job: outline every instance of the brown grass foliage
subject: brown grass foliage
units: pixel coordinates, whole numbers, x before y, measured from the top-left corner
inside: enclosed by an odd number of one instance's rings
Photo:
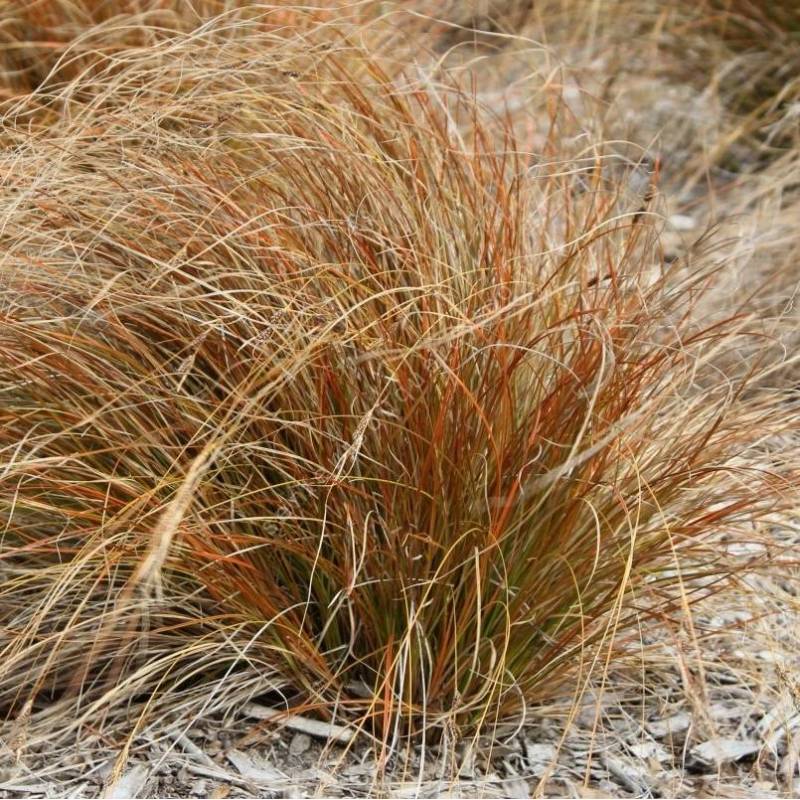
[[[795,472],[778,439],[795,425],[776,393],[753,387],[762,364],[722,368],[758,329],[744,313],[706,325],[693,309],[720,267],[696,256],[665,265],[654,226],[607,175],[603,145],[567,142],[568,116],[556,97],[531,146],[440,72],[437,82],[411,71],[389,76],[352,27],[297,15],[296,29],[232,17],[188,35],[136,29],[136,43],[27,95],[18,80],[36,72],[36,56],[5,76],[4,135],[0,278],[0,521],[0,706],[3,714],[48,736],[55,716],[79,727],[102,711],[116,725],[129,707],[175,711],[187,697],[225,697],[230,705],[280,686],[295,708],[356,721],[389,746],[401,735],[456,725],[474,731],[604,669],[617,651],[633,646],[649,622],[685,615],[689,602],[714,590],[731,570],[721,538],[755,535],[753,524],[792,502]],[[54,4],[32,4],[25,13],[42,14]]]

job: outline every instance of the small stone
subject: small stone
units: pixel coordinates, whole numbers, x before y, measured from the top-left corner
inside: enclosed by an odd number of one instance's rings
[[[292,738],[289,748],[290,755],[299,756],[306,752],[311,747],[311,737],[303,733],[298,733]]]

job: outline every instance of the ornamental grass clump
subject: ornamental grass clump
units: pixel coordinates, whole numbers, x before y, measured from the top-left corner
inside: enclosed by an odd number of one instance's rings
[[[578,691],[660,618],[678,618],[732,570],[721,539],[754,534],[754,523],[790,501],[794,473],[772,440],[793,424],[772,393],[747,389],[759,365],[740,375],[720,367],[750,337],[746,316],[703,325],[692,309],[716,273],[699,259],[663,264],[651,211],[629,206],[605,169],[603,147],[565,142],[554,99],[545,148],[535,154],[456,86],[406,73],[390,77],[347,27],[303,25],[301,32],[226,22],[121,53],[65,86],[7,103],[3,122],[11,145],[1,154],[0,497],[0,705],[8,726],[36,742],[92,724],[105,729],[240,703],[278,690],[294,711],[352,722],[389,747],[402,736],[440,729],[477,731],[560,691]],[[26,125],[29,103],[51,115],[47,128]]]

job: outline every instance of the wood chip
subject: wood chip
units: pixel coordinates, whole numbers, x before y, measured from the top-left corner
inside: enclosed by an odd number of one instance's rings
[[[646,726],[649,733],[656,738],[663,738],[681,733],[689,728],[691,724],[691,718],[687,713],[681,712],[670,717],[660,720],[655,720],[647,723]]]
[[[130,769],[126,771],[114,782],[105,789],[101,797],[108,799],[117,798],[125,799],[138,797],[143,790],[148,777],[149,771],[147,766],[143,764],[137,764]]]
[[[743,740],[738,740],[722,738],[714,738],[695,746],[691,751],[692,755],[708,763],[721,763],[730,762],[757,753],[761,746],[757,741],[747,739]]]
[[[547,743],[534,743],[525,739],[524,747],[525,757],[530,773],[536,777],[541,777],[546,773],[547,769],[554,765],[557,759],[557,751],[554,745]]]
[[[251,703],[244,706],[243,711],[247,716],[257,719],[274,721],[286,727],[316,737],[343,744],[349,744],[354,739],[354,730],[346,727],[287,713],[276,709],[269,708]]]
[[[630,752],[638,758],[646,761],[653,760],[659,763],[670,760],[671,757],[664,747],[656,742],[650,741],[645,741],[634,744],[630,746]]]
[[[236,750],[232,750],[226,753],[228,759],[236,768],[243,777],[258,784],[273,784],[277,782],[286,782],[287,776],[279,770],[271,766],[258,761],[241,751]]]
[[[525,780],[519,776],[506,779],[503,783],[503,794],[508,798],[529,798],[531,795],[530,788]]]
[[[190,739],[184,734],[176,733],[174,736],[175,740],[181,747],[185,754],[189,755],[199,762],[213,769],[218,765],[200,748]]]
[[[211,768],[201,764],[193,763],[186,763],[184,766],[188,772],[196,775],[246,787],[250,786],[250,782],[242,777],[229,772],[219,767]]]
[[[650,792],[649,782],[647,773],[639,768],[635,765],[624,760],[613,757],[608,754],[601,755],[601,761],[608,771],[617,782],[635,794],[640,795]]]

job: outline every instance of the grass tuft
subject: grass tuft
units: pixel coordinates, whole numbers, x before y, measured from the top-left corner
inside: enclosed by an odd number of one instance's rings
[[[687,613],[691,602],[716,590],[732,570],[721,540],[752,535],[753,523],[793,503],[796,472],[775,441],[793,427],[778,394],[757,388],[758,360],[741,369],[730,356],[751,343],[759,328],[743,313],[705,325],[695,309],[720,267],[699,252],[665,264],[650,208],[632,207],[604,166],[611,155],[598,143],[575,155],[561,135],[558,99],[537,152],[450,80],[388,74],[349,26],[304,19],[294,29],[228,17],[191,34],[135,34],[151,45],[127,50],[5,104],[3,123],[10,145],[0,156],[3,191],[0,255],[0,571],[0,708],[17,725],[70,708],[75,730],[101,710],[113,721],[145,697],[144,715],[179,707],[198,685],[215,687],[204,703],[234,704],[279,687],[294,710],[354,721],[388,750],[406,736],[482,729],[566,688],[579,690],[652,622]],[[657,202],[657,175],[646,200]]]

